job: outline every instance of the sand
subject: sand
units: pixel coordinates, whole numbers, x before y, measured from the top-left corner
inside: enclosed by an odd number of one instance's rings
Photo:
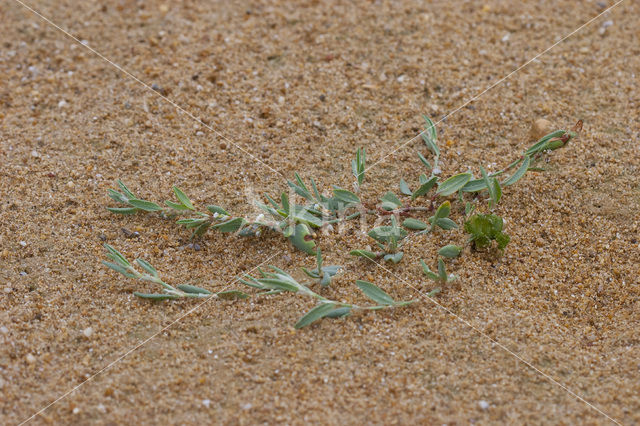
[[[639,4],[628,0],[439,124],[443,174],[449,175],[482,165],[498,169],[527,147],[531,123],[542,118],[561,128],[584,119],[584,131],[565,148],[549,155],[545,173],[532,173],[505,191],[498,210],[512,239],[503,257],[466,250],[448,266],[460,278],[435,298],[448,312],[419,296],[433,287],[417,266],[420,257],[434,265],[438,248],[448,243],[466,244],[462,230],[414,238],[405,248],[405,259],[389,272],[346,254],[373,242],[355,225],[319,239],[327,263],[343,265],[347,271],[321,292],[330,298],[365,303],[353,280],[370,279],[394,297],[420,300],[407,308],[322,321],[299,331],[292,326],[314,301],[290,294],[239,301],[212,301],[189,313],[198,302],[149,303],[135,298],[131,292],[154,287],[123,278],[101,266],[106,241],[131,258],[144,257],[174,283],[190,283],[216,290],[244,287],[232,279],[275,255],[270,263],[294,272],[314,262],[276,235],[247,239],[210,232],[194,247],[189,245],[189,232],[151,214],[119,218],[104,209],[113,202],[105,195],[119,177],[142,197],[160,202],[171,197],[171,185],[179,185],[200,206],[218,203],[239,214],[255,215],[250,194],[278,194],[285,186],[293,171],[315,178],[327,190],[333,183],[351,189],[350,159],[358,146],[366,147],[370,163],[384,159],[367,173],[361,196],[373,203],[403,177],[413,185],[424,170],[414,152],[427,150],[417,139],[386,158],[386,154],[422,130],[421,113],[439,119],[602,11],[610,2],[432,2],[265,1],[261,2],[42,2],[28,4],[201,120],[204,127],[14,1],[2,3],[0,47],[0,258],[0,424],[14,424],[25,420],[78,385],[83,385],[32,419],[34,424],[251,424],[255,423],[606,424],[609,416],[624,424],[640,423],[639,175]],[[459,207],[451,216],[461,223]]]

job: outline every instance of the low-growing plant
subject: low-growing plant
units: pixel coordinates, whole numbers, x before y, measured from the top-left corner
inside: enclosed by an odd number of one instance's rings
[[[177,218],[177,223],[192,231],[191,238],[200,237],[210,229],[245,237],[259,236],[264,232],[279,234],[289,239],[292,245],[303,252],[317,256],[315,269],[302,268],[303,272],[323,287],[328,286],[339,271],[340,265],[323,266],[322,254],[315,239],[318,229],[330,230],[334,225],[360,218],[364,224],[366,216],[374,216],[379,223],[367,233],[379,250],[360,249],[351,250],[349,254],[376,262],[378,258],[398,264],[404,257],[403,248],[413,235],[425,234],[436,235],[460,227],[451,216],[453,201],[458,200],[464,204],[465,218],[464,229],[469,235],[469,242],[476,251],[488,248],[495,240],[498,251],[503,251],[511,238],[503,231],[503,218],[491,213],[476,213],[478,195],[486,194],[487,207],[491,212],[502,199],[503,189],[517,182],[530,170],[544,170],[536,165],[544,154],[565,146],[581,128],[580,120],[572,130],[558,130],[544,136],[503,169],[490,173],[479,166],[480,176],[476,178],[471,170],[441,179],[440,157],[435,124],[425,116],[425,130],[421,135],[432,161],[418,151],[419,161],[430,170],[430,175],[420,173],[415,191],[403,177],[399,183],[400,197],[390,189],[374,205],[362,200],[359,195],[365,177],[366,157],[364,148],[358,149],[351,163],[355,192],[333,185],[330,197],[320,191],[314,178],[309,178],[309,186],[297,172],[293,181],[287,181],[290,193],[282,192],[278,201],[268,195],[256,206],[264,212],[253,220],[234,215],[218,205],[207,205],[204,210],[198,209],[182,190],[174,186],[173,191],[177,201],[165,201],[164,205],[139,198],[121,181],[117,181],[119,191],[110,189],[108,195],[122,206],[108,207],[109,211],[122,215],[145,213],[155,214],[162,218]],[[292,276],[273,266],[271,272],[261,271],[261,278],[245,277],[243,283],[260,290],[260,295],[287,292],[303,294],[316,299],[320,302],[295,325],[301,327],[324,317],[345,316],[353,310],[364,309],[374,310],[405,305],[411,301],[397,302],[373,284],[357,280],[356,285],[378,305],[364,307],[328,299],[310,290],[307,284],[296,281]],[[164,294],[135,293],[142,298],[168,299],[221,296],[196,287],[186,285],[172,286],[161,280],[153,267],[141,259],[136,259],[136,264],[145,272],[140,272],[112,247],[106,246],[111,261],[104,264],[126,276],[159,284],[163,287]],[[433,295],[445,284],[456,278],[447,272],[444,258],[456,258],[462,253],[462,247],[449,244],[438,250],[437,272],[431,271],[425,262],[420,260],[424,274],[440,286],[428,294]],[[242,292],[231,292],[234,297],[244,297]],[[469,194],[475,194],[472,201],[468,201]],[[510,176],[503,178],[510,171]]]

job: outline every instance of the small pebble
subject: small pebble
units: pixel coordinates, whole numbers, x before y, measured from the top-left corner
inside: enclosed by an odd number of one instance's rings
[[[83,335],[88,338],[92,336],[93,332],[93,331],[92,327],[87,327],[87,328],[83,330]]]
[[[28,244],[24,241],[20,241],[19,243],[22,247],[26,247],[27,245]]]
[[[100,404],[96,407],[98,411],[102,412],[100,413],[104,413],[106,412],[106,408],[102,403]]]
[[[487,401],[481,400],[478,404],[482,410],[487,410],[489,407],[489,403]]]
[[[207,408],[209,408],[211,404],[211,401],[208,399],[204,399],[203,401],[202,399],[202,404]]]
[[[60,100],[58,103],[58,108],[64,108],[67,104],[68,103],[64,100]]]
[[[26,362],[30,364],[32,364],[36,362],[36,358],[33,354],[29,353],[26,357]]]
[[[72,411],[72,413],[77,415],[78,413],[79,415],[80,411],[79,407],[74,407]]]
[[[40,156],[40,155],[36,150],[32,150],[31,152],[31,156],[34,158],[39,158]]]
[[[1,328],[0,326],[0,333],[5,334],[7,334],[9,331],[7,327],[6,326],[2,326]]]

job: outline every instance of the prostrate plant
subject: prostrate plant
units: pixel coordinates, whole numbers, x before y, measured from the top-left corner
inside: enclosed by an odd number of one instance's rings
[[[181,284],[174,287],[161,279],[157,270],[145,260],[139,258],[135,260],[136,264],[143,269],[144,273],[139,271],[118,251],[108,244],[103,244],[107,252],[107,257],[113,262],[103,261],[104,265],[120,273],[126,277],[154,283],[162,286],[164,293],[149,293],[133,292],[137,297],[148,299],[158,300],[188,298],[200,298],[215,297],[223,299],[243,299],[249,297],[247,294],[235,290],[225,291],[214,293],[202,288],[186,284]]]
[[[261,276],[257,278],[250,275],[245,275],[245,279],[240,281],[249,286],[261,290],[261,295],[268,295],[283,292],[295,293],[314,298],[318,301],[317,305],[309,311],[295,324],[295,328],[302,328],[324,317],[335,318],[347,316],[356,310],[377,310],[405,306],[414,302],[413,300],[405,301],[396,301],[385,292],[373,284],[365,281],[357,280],[356,284],[362,292],[377,305],[364,306],[331,300],[314,292],[304,283],[300,283],[289,274],[281,269],[274,266],[270,266],[273,272],[267,272],[260,270]]]
[[[449,231],[459,227],[450,216],[452,208],[450,197],[456,195],[458,200],[465,203],[465,217],[464,230],[470,235],[469,242],[475,250],[481,250],[495,243],[501,253],[511,239],[503,230],[503,219],[495,214],[474,214],[477,205],[464,199],[469,194],[487,193],[487,208],[493,211],[502,198],[503,188],[515,183],[531,170],[544,170],[535,165],[544,154],[566,145],[582,127],[580,120],[572,130],[559,130],[546,135],[527,149],[514,161],[499,171],[489,173],[481,166],[478,179],[471,170],[441,179],[442,171],[439,166],[441,155],[437,142],[437,132],[433,122],[425,116],[425,130],[421,135],[434,164],[418,151],[419,160],[430,170],[430,177],[423,173],[419,175],[417,188],[413,191],[403,178],[399,184],[400,196],[389,190],[380,199],[376,206],[363,202],[358,195],[364,180],[366,157],[364,148],[359,149],[351,163],[352,172],[355,178],[355,193],[333,185],[331,197],[321,193],[314,179],[310,177],[310,188],[296,172],[294,181],[286,181],[293,194],[282,193],[277,201],[265,194],[266,203],[256,205],[268,215],[261,214],[254,220],[232,215],[220,206],[208,205],[205,212],[199,211],[180,188],[172,187],[178,201],[166,201],[164,206],[139,198],[118,179],[119,191],[109,189],[109,197],[125,206],[108,208],[111,212],[127,215],[143,212],[155,212],[162,217],[171,218],[182,215],[177,223],[193,230],[192,237],[202,236],[209,228],[242,236],[258,236],[263,231],[278,233],[289,239],[296,248],[306,253],[316,255],[316,267],[311,270],[302,267],[303,272],[322,286],[328,286],[340,267],[335,265],[323,266],[322,254],[314,239],[316,230],[329,229],[335,224],[354,219],[364,215],[373,215],[387,223],[372,229],[367,233],[375,242],[379,251],[353,250],[349,254],[374,261],[379,258],[396,263],[403,259],[402,247],[408,240],[409,231],[415,231],[412,235],[422,234],[441,235],[436,230]],[[364,281],[355,281],[359,288],[378,305],[364,307],[326,299],[278,268],[272,267],[273,272],[261,272],[261,278],[246,277],[243,283],[261,290],[261,295],[285,292],[300,293],[317,299],[320,303],[302,318],[296,326],[301,327],[323,317],[343,316],[356,309],[378,309],[404,305],[411,302],[397,302],[377,287]],[[121,255],[109,246],[109,257],[116,263],[106,262],[107,266],[129,277],[153,282],[163,286],[165,293],[160,295],[135,293],[141,297],[154,298],[206,297],[211,296],[206,290],[188,286],[171,286],[163,282],[152,267],[140,259],[135,262],[147,272],[141,274]],[[420,261],[424,274],[441,286],[455,279],[454,274],[448,274],[444,259],[458,257],[463,248],[453,245],[446,245],[439,250],[437,272],[431,271],[424,261]],[[433,214],[425,221],[413,217],[427,212]],[[427,198],[427,205],[420,204],[419,197]],[[502,179],[503,175],[515,169],[509,177]]]

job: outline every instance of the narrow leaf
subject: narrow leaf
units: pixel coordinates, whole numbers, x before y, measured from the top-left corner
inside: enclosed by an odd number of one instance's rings
[[[178,299],[179,297],[180,296],[169,294],[147,294],[138,292],[134,292],[134,295],[141,298],[146,299],[157,300]]]
[[[447,280],[447,276],[446,267],[443,260],[440,257],[438,260],[438,276],[441,281],[446,282]]]
[[[421,185],[412,195],[411,199],[414,200],[418,197],[427,193],[430,189],[436,185],[437,181],[438,178],[435,176],[423,183]]]
[[[142,259],[138,258],[137,260],[136,258],[136,263],[141,266],[144,270],[154,277],[158,277],[158,273],[156,269],[148,262]]]
[[[458,191],[468,183],[472,176],[470,173],[460,173],[449,178],[440,184],[436,193],[437,195],[446,196],[450,195]]]
[[[131,215],[136,213],[140,210],[138,209],[133,207],[129,208],[117,208],[107,207],[107,210],[113,213],[123,215]]]
[[[531,162],[531,158],[529,156],[525,156],[523,162],[515,173],[503,182],[503,186],[508,186],[513,184],[522,178],[525,174],[529,168]]]
[[[415,230],[423,230],[428,228],[427,224],[417,219],[412,218],[408,218],[403,221],[402,225],[407,228]]]
[[[373,260],[377,258],[376,254],[370,251],[361,249],[357,249],[359,250],[353,250],[348,254],[355,256],[364,257]]]
[[[246,224],[246,219],[239,217],[234,218],[222,223],[211,225],[211,227],[216,229],[222,232],[235,232],[239,230],[243,226]]]
[[[458,246],[454,245],[446,245],[439,250],[438,253],[440,255],[447,258],[454,258],[458,256],[461,252],[462,248]]]
[[[177,286],[177,288],[185,292],[185,293],[196,294],[212,294],[210,291],[199,287],[185,284],[182,284]]]
[[[334,311],[337,305],[333,303],[322,303],[317,305],[308,312],[295,324],[295,328],[298,329],[302,328],[328,315],[333,311]]]
[[[400,181],[399,188],[401,193],[405,195],[411,196],[412,195],[412,191],[410,189],[408,185],[404,179],[401,179]]]
[[[147,211],[149,212],[162,210],[162,207],[155,203],[149,201],[136,199],[129,199],[129,204],[141,210]]]
[[[364,294],[375,302],[381,305],[392,305],[395,301],[388,294],[375,285],[366,281],[356,280],[356,285],[362,290]]]

